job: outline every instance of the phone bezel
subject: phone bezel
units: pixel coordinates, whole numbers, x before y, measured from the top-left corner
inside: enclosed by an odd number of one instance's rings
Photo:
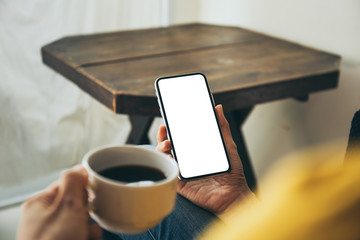
[[[191,177],[183,177],[181,174],[181,168],[180,170],[179,179],[183,181],[190,181],[206,177],[227,173],[231,171],[231,163],[229,157],[228,150],[227,150],[223,135],[218,118],[216,113],[214,100],[212,95],[210,89],[206,76],[202,73],[189,73],[187,74],[175,75],[171,76],[161,77],[155,80],[155,85],[156,93],[161,114],[164,121],[166,127],[167,135],[170,141],[172,150],[172,154],[175,160],[178,161],[176,154],[176,149],[173,143],[172,138],[171,132],[166,114],[159,86],[159,82],[163,80],[182,77],[197,75],[201,75],[205,82],[207,90],[208,96],[209,96],[213,112],[215,116],[218,131],[219,131],[224,151],[227,159],[228,165],[228,169],[224,171],[221,171],[203,175],[199,175]]]

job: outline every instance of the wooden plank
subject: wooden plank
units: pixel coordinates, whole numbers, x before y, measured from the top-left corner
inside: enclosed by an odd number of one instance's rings
[[[110,33],[89,35],[66,37],[45,46],[44,49],[63,61],[67,62],[74,67],[108,63],[130,59],[135,59],[150,56],[169,54],[179,52],[191,51],[195,49],[210,48],[218,46],[242,42],[262,38],[263,36],[239,28],[197,24],[190,24],[188,25],[182,25],[165,28],[160,28],[139,30],[125,31]]]
[[[260,40],[244,44],[182,53],[165,56],[149,58],[133,61],[128,61],[103,65],[87,67],[83,68],[85,72],[97,79],[116,92],[126,92],[130,94],[135,94],[153,96],[154,94],[153,81],[160,76],[201,71],[207,75],[212,86],[212,90],[216,92],[223,92],[240,88],[266,84],[293,79],[301,77],[332,72],[338,69],[339,63],[339,57],[320,52],[298,47],[293,47],[279,43],[279,41]]]
[[[322,74],[315,76],[301,78],[257,87],[240,89],[238,90],[214,95],[214,99],[217,104],[222,103],[226,103],[224,106],[224,110],[229,111],[250,107],[256,104],[268,102],[281,99],[289,98],[295,96],[299,96],[323,90],[337,87],[339,72],[335,71],[327,74]]]
[[[251,87],[239,89],[235,91],[231,91],[224,93],[214,93],[214,99],[216,104],[224,104],[224,111],[232,111],[247,108],[257,104],[288,98],[295,96],[300,96],[327,89],[331,89],[337,87],[339,72],[333,72],[328,74],[309,77],[311,78],[303,78],[256,87]],[[141,115],[160,116],[158,104],[155,96],[151,97],[143,97],[120,94],[116,96],[116,112],[137,115]],[[186,97],[186,93],[184,93],[184,97]]]
[[[245,93],[250,97],[240,104],[235,104],[234,106],[250,107],[254,104],[286,97],[299,96],[312,92],[337,86],[339,57],[301,47],[280,43],[276,40],[257,40],[250,43],[219,48],[202,50],[177,54],[169,56],[164,56],[88,67],[83,70],[94,79],[102,79],[102,83],[115,92],[116,104],[116,112],[130,113],[130,108],[146,106],[145,111],[140,114],[148,114],[153,111],[151,106],[157,106],[153,84],[155,79],[161,76],[173,75],[199,71],[205,73],[208,78],[210,87],[215,96],[221,102]],[[96,96],[101,102],[101,96]],[[130,105],[128,100],[133,98]],[[327,78],[318,78],[323,75]],[[283,87],[282,82],[287,82]],[[272,85],[276,91],[272,90]],[[149,100],[151,104],[146,104]]]

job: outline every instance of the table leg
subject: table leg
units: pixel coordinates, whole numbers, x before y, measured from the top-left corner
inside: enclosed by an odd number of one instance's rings
[[[150,142],[148,138],[148,132],[150,128],[153,121],[154,117],[144,116],[136,116],[132,115],[134,116],[129,116],[129,118],[131,125],[131,131],[126,142],[128,144],[134,144],[138,145],[141,144],[150,144]]]
[[[238,152],[243,165],[244,171],[248,186],[250,187],[250,189],[254,190],[256,186],[256,181],[254,172],[248,154],[245,142],[244,136],[243,136],[241,128],[247,117],[250,113],[252,109],[252,107],[249,108],[235,111],[231,112],[225,113],[225,115],[229,123],[232,135],[233,138],[237,146]]]
[[[295,97],[294,96],[295,99],[301,102],[307,102],[309,99],[309,94],[304,95]]]

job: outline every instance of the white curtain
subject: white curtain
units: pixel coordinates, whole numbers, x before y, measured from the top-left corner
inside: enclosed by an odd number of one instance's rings
[[[79,162],[86,151],[96,146],[111,143],[125,143],[130,127],[127,117],[122,115],[116,115],[81,90],[77,86],[53,71],[42,63],[40,52],[40,48],[44,45],[65,36],[128,29],[143,28],[160,26],[163,20],[161,14],[164,10],[160,0],[108,0],[104,1],[98,0],[0,0],[0,162],[0,207],[21,199],[28,194],[45,186],[52,180],[56,178],[60,170],[69,167]]]

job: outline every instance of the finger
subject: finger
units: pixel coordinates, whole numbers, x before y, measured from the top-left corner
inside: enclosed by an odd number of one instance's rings
[[[226,147],[229,152],[230,155],[233,155],[233,157],[230,157],[231,162],[235,161],[236,158],[236,162],[238,158],[239,158],[236,144],[233,139],[232,136],[229,124],[224,114],[222,105],[219,105],[215,107],[217,114],[219,121],[219,122],[224,139]]]
[[[161,125],[159,128],[157,135],[157,142],[159,143],[164,141],[168,139],[165,125]]]
[[[231,132],[229,124],[224,114],[223,110],[223,106],[221,105],[217,105],[215,108],[218,118],[220,126],[224,136],[229,137],[232,139],[231,134]]]
[[[51,205],[54,201],[58,193],[58,189],[59,190],[57,182],[52,184],[43,191],[31,197],[24,202],[24,208],[29,208],[29,207],[34,205],[35,204],[40,204],[39,207],[47,207]]]
[[[81,165],[76,165],[70,170],[73,171],[78,174],[82,175],[85,181],[85,184],[87,184],[88,176],[88,174],[85,168]]]
[[[88,201],[88,193],[86,189],[86,188],[88,185],[88,173],[85,168],[81,165],[76,165],[70,170],[72,170],[77,173],[82,175],[85,182],[85,187],[83,191],[84,191],[83,201],[86,205]]]
[[[165,141],[159,143],[156,148],[157,151],[168,154],[171,153],[171,144],[169,140],[165,140]]]
[[[102,231],[100,227],[95,223],[91,223],[89,227],[89,239],[92,240],[98,240],[102,239]]]
[[[59,187],[58,182],[56,182],[52,184],[42,192],[39,196],[39,200],[44,204],[48,206],[50,206],[54,201],[58,193],[59,189]]]
[[[77,167],[67,171],[63,173],[60,179],[59,184],[59,193],[56,199],[61,203],[65,204],[67,206],[72,207],[76,206],[77,207],[86,207],[84,200],[87,196],[85,190],[87,183],[87,173],[85,169],[81,167],[77,166]]]

